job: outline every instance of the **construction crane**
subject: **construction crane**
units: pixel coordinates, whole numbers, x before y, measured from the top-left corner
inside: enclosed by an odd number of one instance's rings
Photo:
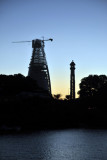
[[[46,59],[46,57],[44,49],[44,41],[53,41],[53,39],[52,38],[48,39],[44,39],[43,37],[43,40],[39,39],[35,39],[31,41],[21,41],[11,42],[13,43],[17,43],[32,42],[32,47],[33,49],[31,58],[29,66],[28,75],[29,76],[33,79],[36,80],[37,83],[40,88],[44,90],[42,91],[47,91],[50,95],[51,93],[51,85],[49,72],[48,65]]]
[[[33,42],[31,41],[14,41],[11,43],[20,43],[29,42]],[[53,39],[52,38],[48,39],[45,39],[45,41],[43,37],[43,40],[40,41],[44,41],[42,42],[46,41],[50,41],[48,40],[53,41]],[[36,40],[36,39],[35,38],[35,40]],[[34,41],[34,40],[33,39],[33,41]]]

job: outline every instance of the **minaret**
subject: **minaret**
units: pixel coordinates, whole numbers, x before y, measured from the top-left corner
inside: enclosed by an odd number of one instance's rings
[[[70,68],[71,72],[70,77],[70,99],[75,99],[75,63],[72,61],[70,64]]]

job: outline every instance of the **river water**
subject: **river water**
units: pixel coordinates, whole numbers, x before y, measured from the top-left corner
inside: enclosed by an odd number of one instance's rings
[[[64,130],[58,130],[42,131],[38,131],[31,133],[26,133],[28,134],[22,133],[18,134],[0,135],[0,160],[107,160],[107,130],[81,129],[68,129]]]

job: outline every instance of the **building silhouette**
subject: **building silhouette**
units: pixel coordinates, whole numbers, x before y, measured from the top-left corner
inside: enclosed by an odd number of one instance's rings
[[[34,39],[36,40],[32,40],[32,48],[33,48],[31,60],[29,66],[28,77],[29,75],[32,79],[36,80],[38,86],[42,89],[46,91],[48,91],[49,94],[51,94],[51,86],[50,77],[49,73],[48,66],[46,59],[46,57],[44,49],[44,41],[52,40],[51,41],[53,40],[51,39],[46,40]]]
[[[70,99],[75,99],[75,64],[73,60],[70,64]]]

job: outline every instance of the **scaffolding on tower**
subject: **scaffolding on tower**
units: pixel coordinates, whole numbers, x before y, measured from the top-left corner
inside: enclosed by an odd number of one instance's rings
[[[33,48],[31,60],[29,66],[28,77],[29,75],[32,79],[36,80],[38,86],[42,89],[46,91],[48,91],[49,94],[51,94],[51,85],[49,72],[48,65],[46,59],[46,57],[44,49],[44,41],[52,40],[51,41],[54,39],[43,40],[45,39],[42,40],[38,39],[34,39],[36,40],[32,40],[32,48]]]

